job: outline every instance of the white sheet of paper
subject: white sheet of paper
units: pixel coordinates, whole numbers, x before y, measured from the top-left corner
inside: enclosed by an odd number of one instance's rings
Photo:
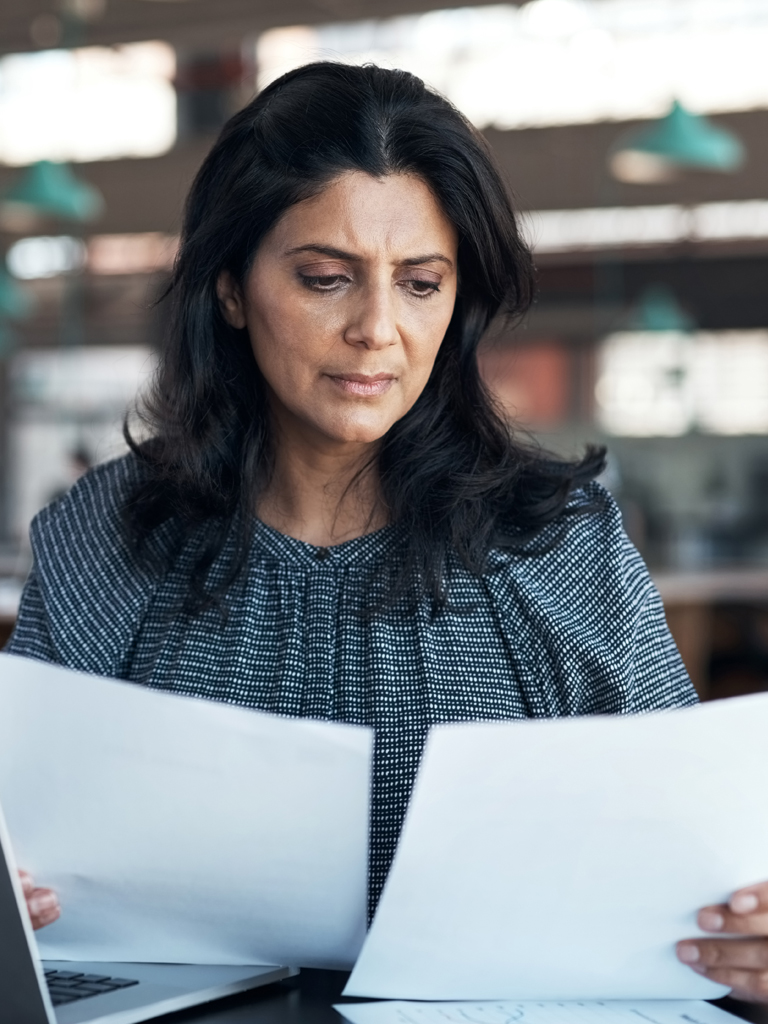
[[[675,1000],[669,1001],[649,1001],[499,1002],[475,1002],[423,1003],[392,1001],[352,1004],[338,1004],[334,1008],[353,1024],[513,1024],[518,1021],[522,1024],[738,1024],[739,1019],[719,1008],[702,1001]]]
[[[0,654],[0,797],[19,864],[59,892],[63,917],[38,935],[43,957],[63,959],[348,967],[353,963],[365,935],[369,790],[372,732],[366,728],[274,716],[204,700],[176,696],[69,671],[32,660]]]
[[[345,990],[345,995],[406,999],[649,999],[714,998],[726,990],[679,963],[673,951],[676,940],[700,934],[695,919],[696,908],[725,900],[733,889],[768,879],[768,693],[644,716],[578,718],[443,726],[430,734],[395,859],[366,942]]]

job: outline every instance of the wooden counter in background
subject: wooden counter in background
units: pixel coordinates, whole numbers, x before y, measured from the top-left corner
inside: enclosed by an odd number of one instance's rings
[[[2,649],[10,636],[14,625],[14,619],[7,616],[0,616],[0,650]]]
[[[697,691],[703,700],[765,690],[768,683],[757,668],[751,668],[746,658],[740,674],[735,668],[727,682],[717,683],[712,678],[712,661],[728,625],[768,609],[768,568],[751,569],[741,568],[694,572],[654,572],[654,580],[664,602],[668,624]]]

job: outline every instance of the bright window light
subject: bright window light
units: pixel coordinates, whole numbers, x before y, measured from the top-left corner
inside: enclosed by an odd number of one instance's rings
[[[24,350],[14,358],[11,371],[11,385],[15,397],[27,410],[89,418],[94,416],[121,419],[127,407],[146,383],[154,368],[154,358],[147,348],[139,346],[82,346],[74,348],[50,350]]]
[[[692,208],[693,234],[700,239],[731,239],[768,238],[768,201],[762,200],[709,203]]]
[[[169,150],[176,139],[176,96],[172,81],[175,71],[175,51],[164,42],[148,42],[106,48],[99,47],[10,55],[0,59],[0,162],[17,166],[43,159],[58,161],[80,161],[157,156]]]
[[[52,277],[84,268],[96,275],[140,274],[171,270],[179,244],[179,237],[156,232],[90,236],[86,241],[68,236],[43,237],[27,237],[15,242],[8,251],[6,260],[9,271],[17,278],[24,280]]]
[[[533,247],[537,252],[595,249],[625,245],[646,245],[670,243],[687,237],[690,232],[690,212],[680,206],[671,204],[662,206],[623,207],[569,210],[533,211],[525,216],[526,232]]]
[[[261,87],[293,67],[314,59],[337,59],[354,63],[369,61],[413,71],[451,99],[479,127],[511,128],[657,117],[666,113],[674,97],[692,111],[706,113],[767,107],[768,77],[764,72],[768,41],[768,4],[760,0],[535,0],[518,7],[504,4],[447,10],[387,19],[272,30],[261,35],[256,48]]]
[[[599,367],[596,394],[599,423],[608,434],[634,436],[679,436],[689,431],[694,415],[688,378],[691,339],[675,332],[621,332],[613,335],[604,342],[599,353]]]
[[[531,211],[524,216],[524,229],[533,248],[538,252],[564,252],[577,250],[665,244],[682,241],[718,241],[768,238],[768,200],[751,200],[700,204],[692,207],[673,205],[591,208],[568,210]]]
[[[13,244],[8,251],[6,258],[8,268],[15,277],[25,280],[52,277],[82,268],[86,261],[86,247],[82,240],[68,236],[43,237],[25,237]]]
[[[13,399],[13,420],[10,438],[11,519],[13,532],[21,543],[25,544],[30,520],[41,507],[68,489],[83,470],[82,459],[92,464],[125,454],[126,448],[121,429],[124,413],[146,385],[156,363],[150,349],[140,346],[79,346],[54,349],[23,348],[11,359],[10,382]]]
[[[768,332],[728,332],[724,333],[700,334],[696,339],[691,375],[691,387],[696,403],[696,425],[704,432],[728,435],[768,433]]]
[[[674,332],[619,332],[605,340],[599,349],[596,393],[598,422],[608,434],[640,437],[681,435],[693,430],[722,435],[768,434],[768,330],[683,333]]]

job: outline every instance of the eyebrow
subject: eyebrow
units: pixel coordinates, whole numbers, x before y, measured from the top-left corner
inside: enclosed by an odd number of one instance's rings
[[[316,244],[308,244],[286,250],[285,256],[290,256],[302,253],[314,253],[327,256],[331,258],[356,262],[360,262],[362,257],[333,247]],[[417,266],[432,262],[442,262],[453,269],[453,262],[447,257],[440,253],[431,253],[403,259],[398,263],[402,266]]]

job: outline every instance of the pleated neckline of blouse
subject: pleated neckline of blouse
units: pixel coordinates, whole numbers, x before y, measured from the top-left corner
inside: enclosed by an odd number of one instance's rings
[[[370,533],[327,547],[314,545],[285,534],[257,519],[255,525],[251,551],[258,559],[286,564],[305,569],[315,568],[321,562],[328,566],[353,567],[390,560],[402,549],[403,537],[403,528],[396,524],[390,524]]]

